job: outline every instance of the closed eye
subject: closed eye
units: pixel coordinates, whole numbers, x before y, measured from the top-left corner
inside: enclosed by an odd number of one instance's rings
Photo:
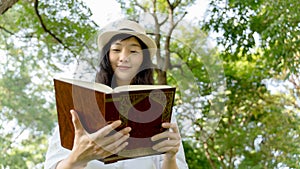
[[[142,52],[139,50],[131,50],[130,52],[134,54],[140,54]]]
[[[116,52],[120,52],[122,50],[118,49],[112,49],[112,51]]]

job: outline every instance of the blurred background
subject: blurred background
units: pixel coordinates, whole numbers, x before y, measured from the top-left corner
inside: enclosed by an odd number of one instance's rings
[[[167,84],[177,86],[178,90],[174,110],[181,133],[187,161],[190,169],[216,169],[255,168],[259,169],[282,168],[287,169],[300,167],[300,12],[300,0],[246,0],[146,0],[107,0],[0,0],[0,165],[0,169],[43,168],[49,137],[57,124],[57,120],[53,84],[53,77],[60,76],[92,80],[98,64],[98,53],[96,39],[100,29],[114,19],[127,18],[140,22],[147,29],[147,33],[156,40],[159,49],[153,61],[155,68],[155,80],[157,84]]]

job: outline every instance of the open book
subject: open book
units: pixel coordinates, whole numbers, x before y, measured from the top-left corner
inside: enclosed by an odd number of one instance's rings
[[[118,131],[127,126],[131,127],[130,137],[128,140],[129,144],[123,151],[101,160],[105,163],[110,163],[126,159],[157,154],[161,154],[150,148],[158,142],[151,142],[151,136],[153,136],[166,130],[160,126],[164,122],[170,122],[172,113],[172,110],[176,88],[166,85],[135,85],[121,86],[113,89],[108,86],[102,84],[77,80],[61,78],[55,78],[54,83],[57,111],[61,142],[61,145],[66,148],[71,150],[73,146],[74,136],[74,129],[71,118],[70,110],[73,109],[78,113],[81,123],[87,132],[92,133],[98,130],[113,121],[120,120],[122,121],[121,126],[116,129]]]

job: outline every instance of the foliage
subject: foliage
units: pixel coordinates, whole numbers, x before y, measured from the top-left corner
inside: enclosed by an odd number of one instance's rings
[[[217,38],[218,43],[223,47],[220,56],[222,57],[226,79],[228,100],[226,103],[226,112],[222,119],[216,132],[207,142],[209,152],[211,152],[211,157],[218,157],[217,163],[221,162],[222,168],[277,168],[282,167],[297,168],[300,159],[299,152],[299,129],[299,90],[299,45],[299,14],[295,11],[299,11],[299,1],[271,1],[267,0],[255,1],[243,1],[233,0],[227,1],[217,0],[211,2],[207,17],[202,27],[206,30],[213,31],[222,35]],[[269,80],[266,79],[275,79],[277,85],[285,88],[283,92],[274,93],[268,90]],[[291,87],[285,87],[281,81],[287,80]]]
[[[294,87],[285,89],[291,92],[279,93],[275,95],[268,90],[269,85],[266,79],[273,78],[290,78],[298,75],[299,67],[299,27],[298,14],[289,11],[297,11],[299,5],[294,6],[298,1],[275,2],[271,1],[227,1],[217,0],[211,2],[207,17],[203,25],[204,31],[214,31],[222,35],[216,40],[221,48],[220,53],[202,52],[197,47],[205,49],[205,45],[198,43],[206,37],[199,38],[200,30],[183,24],[191,29],[180,28],[181,37],[174,33],[169,47],[172,63],[168,71],[169,75],[168,82],[177,84],[180,90],[177,102],[177,111],[179,112],[180,128],[185,139],[191,138],[184,147],[188,150],[186,154],[190,167],[194,167],[194,161],[201,162],[206,168],[274,168],[287,166],[294,169],[299,163],[299,134],[299,107],[299,81],[293,81]],[[123,3],[126,14],[136,18],[143,12],[157,9],[154,4],[149,10],[133,10],[137,8],[148,9],[149,4],[139,4],[134,1],[130,7]],[[191,145],[199,150],[191,155]],[[209,123],[213,116],[217,119],[214,123]],[[186,10],[180,10],[181,15]],[[289,8],[292,3],[294,8]],[[208,161],[200,161],[206,158]],[[159,6],[164,6],[158,2]],[[278,13],[278,9],[283,12]],[[164,11],[171,15],[169,11]],[[158,9],[167,9],[162,7]],[[199,85],[194,87],[195,83]]]
[[[204,29],[214,31],[223,36],[218,37],[218,43],[224,46],[224,54],[229,54],[228,58],[236,60],[243,56],[248,56],[247,60],[251,60],[251,53],[255,52],[256,47],[259,47],[262,56],[260,61],[266,63],[265,69],[269,69],[269,74],[272,75],[276,74],[281,71],[285,71],[289,70],[290,73],[298,73],[299,69],[299,48],[300,44],[299,37],[300,30],[299,21],[299,1],[295,0],[284,1],[260,0],[259,1],[255,0],[246,1],[234,0],[227,1],[221,0],[211,1],[207,19],[204,25]],[[226,55],[224,55],[224,59],[226,59]]]
[[[186,150],[186,157],[190,168],[199,168],[199,162],[201,162],[201,167],[207,168],[211,165],[197,143],[197,148],[191,151],[194,147],[194,140],[199,138],[192,134],[200,128],[202,129],[201,141],[209,136],[215,129],[219,120],[221,115],[219,110],[223,107],[224,101],[222,97],[223,93],[216,92],[221,91],[224,86],[224,72],[222,72],[222,61],[220,61],[215,51],[208,42],[207,35],[200,29],[198,25],[184,19],[188,6],[187,4],[173,2],[175,11],[170,10],[172,5],[168,5],[168,1],[158,1],[146,2],[134,1],[126,3],[128,1],[120,1],[125,12],[128,17],[142,22],[154,24],[154,29],[148,25],[147,30],[150,34],[154,34],[159,50],[157,58],[157,67],[164,65],[168,67],[161,70],[166,70],[167,82],[177,86],[178,90],[176,105],[176,111],[183,138],[190,138],[193,140],[184,142]],[[192,124],[200,117],[202,117],[201,127]],[[143,18],[145,12],[151,13],[148,17]],[[212,98],[210,101],[206,98]],[[156,22],[149,22],[153,20]]]
[[[157,53],[156,64],[158,70],[157,77],[159,83],[176,84],[179,90],[176,100],[176,110],[188,164],[190,168],[297,168],[300,164],[300,141],[299,70],[299,2],[295,0],[282,1],[260,0],[247,1],[233,0],[215,0],[211,2],[206,18],[203,23],[189,22],[184,20],[188,7],[194,4],[195,0],[187,1],[142,1],[136,0],[128,1],[118,0],[127,17],[145,23],[148,35],[153,36],[161,50]],[[56,122],[56,117],[52,85],[52,77],[70,64],[78,60],[83,64],[91,64],[94,69],[93,56],[90,51],[91,44],[87,43],[96,32],[97,26],[89,18],[92,12],[80,1],[29,1],[18,1],[18,2],[0,17],[0,101],[0,134],[1,168],[42,168],[47,145],[47,138]],[[205,31],[221,34],[217,39],[219,49],[212,48],[207,38],[209,34]],[[283,90],[281,91],[269,90],[273,83]],[[157,26],[150,27],[148,21]],[[89,57],[80,58],[81,54]]]
[[[0,159],[1,163],[0,168],[42,168],[43,161],[47,146],[47,138],[54,126],[56,118],[52,85],[52,78],[55,73],[60,71],[67,65],[75,60],[83,45],[96,30],[96,25],[89,19],[90,11],[86,8],[82,2],[72,1],[20,1],[0,17],[0,50],[1,54],[0,65],[0,98],[1,102],[0,107],[0,116],[1,120],[0,129],[1,136],[0,151],[2,155]]]
[[[190,141],[183,141],[184,151],[185,149],[186,160],[190,169],[205,169],[209,168],[210,165],[204,154],[200,150],[200,148],[197,144]]]

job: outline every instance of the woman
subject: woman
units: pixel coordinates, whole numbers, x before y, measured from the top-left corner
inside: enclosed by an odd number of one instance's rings
[[[71,168],[88,168],[111,169],[115,168],[130,169],[138,168],[141,169],[177,169],[175,168],[183,169],[188,168],[185,159],[177,124],[172,121],[172,123],[163,123],[162,127],[170,130],[156,135],[151,138],[153,142],[165,138],[169,138],[153,146],[154,150],[165,153],[162,155],[157,155],[125,160],[110,164],[104,164],[96,159],[105,158],[124,149],[129,144],[125,141],[130,137],[130,132],[131,128],[127,127],[118,132],[113,135],[108,136],[109,133],[121,125],[121,121],[116,121],[102,128],[96,132],[91,134],[87,133],[82,126],[76,111],[71,109],[72,119],[75,130],[74,146],[72,151],[65,149],[60,146],[59,134],[57,129],[50,141],[48,151],[46,157],[45,168],[62,168],[66,169]],[[153,73],[151,67],[151,59],[155,54],[157,49],[154,41],[146,35],[144,28],[135,22],[127,20],[122,20],[113,23],[98,37],[98,45],[101,50],[101,56],[100,69],[96,77],[96,82],[103,83],[113,87],[131,84],[153,84]]]

